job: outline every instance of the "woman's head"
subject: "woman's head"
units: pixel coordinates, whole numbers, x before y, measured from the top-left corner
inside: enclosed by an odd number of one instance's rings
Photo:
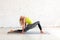
[[[24,20],[24,16],[20,16],[20,21]]]
[[[26,18],[24,16],[20,16],[20,20],[21,26],[24,22],[24,18]]]

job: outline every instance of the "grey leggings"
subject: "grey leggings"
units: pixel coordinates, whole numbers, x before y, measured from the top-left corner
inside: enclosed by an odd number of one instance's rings
[[[32,24],[27,25],[27,26],[24,30],[25,32],[35,27],[36,27],[37,24],[40,30],[42,30],[42,29],[39,21],[38,21]]]
[[[27,25],[27,26],[24,30],[25,32],[37,26],[35,25],[39,25],[38,26],[41,31],[42,29],[39,21],[38,21],[32,24]],[[21,30],[16,30],[13,32],[18,32],[18,33],[23,31]]]

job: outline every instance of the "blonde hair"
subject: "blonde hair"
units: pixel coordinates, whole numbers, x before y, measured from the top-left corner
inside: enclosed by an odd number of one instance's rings
[[[20,21],[23,20],[24,20],[24,16],[20,16]]]

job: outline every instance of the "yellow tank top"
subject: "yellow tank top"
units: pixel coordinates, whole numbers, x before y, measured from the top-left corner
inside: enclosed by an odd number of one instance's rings
[[[25,21],[26,19],[26,23],[31,24],[32,24],[32,20],[28,17],[26,17]]]

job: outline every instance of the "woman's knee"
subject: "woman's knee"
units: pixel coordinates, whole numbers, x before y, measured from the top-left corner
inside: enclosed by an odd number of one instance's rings
[[[37,23],[40,23],[40,21],[37,21]]]

